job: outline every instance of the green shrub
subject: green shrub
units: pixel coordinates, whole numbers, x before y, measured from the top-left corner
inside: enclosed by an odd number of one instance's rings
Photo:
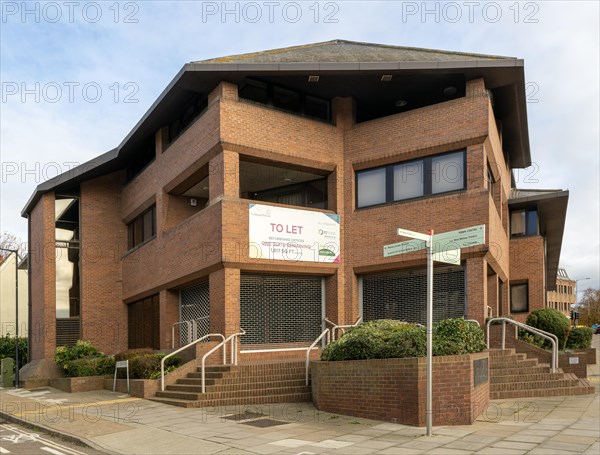
[[[433,326],[433,356],[454,355],[459,355],[480,352],[486,349],[483,330],[477,325],[462,318],[453,318],[440,321]]]
[[[114,357],[102,356],[103,357],[95,356],[93,357],[89,357],[71,360],[67,362],[66,374],[70,377],[99,376],[114,374],[115,362]]]
[[[558,338],[559,349],[563,350],[566,342],[570,325],[570,321],[564,314],[557,310],[550,308],[545,308],[531,312],[526,320],[526,324],[553,334]],[[551,348],[551,343],[547,339],[544,343],[544,348]]]
[[[426,355],[426,328],[400,321],[386,320],[378,320],[369,322],[351,329],[336,341],[326,346],[321,355],[321,359],[327,361],[352,360],[387,358],[421,357]],[[486,348],[483,331],[476,325],[460,318],[441,321],[433,326],[433,355],[452,355],[472,353],[482,351]]]
[[[530,344],[539,348],[543,348],[546,340],[544,338],[534,335],[531,333],[522,329],[518,329],[518,338]]]
[[[146,348],[139,348],[137,349],[132,349],[115,354],[115,360],[120,361],[127,360],[131,360],[137,357],[144,355],[152,355],[155,353],[152,349]]]
[[[5,358],[11,358],[15,360],[16,355],[15,337],[9,334],[0,337],[0,359]],[[19,351],[19,365],[20,367],[24,365],[28,362],[28,358],[27,337],[19,337],[17,342]]]
[[[149,379],[153,373],[160,374],[160,367],[162,358],[167,354],[159,353],[143,355],[130,359],[130,373],[134,379]],[[179,359],[176,357],[169,357],[165,362],[165,370],[171,367],[179,367]]]
[[[591,328],[583,327],[573,327],[569,333],[568,338],[566,344],[566,349],[582,349],[591,348],[592,338],[594,332]]]
[[[54,361],[57,365],[62,367],[66,371],[68,368],[68,362],[75,360],[93,356],[102,356],[103,354],[96,349],[89,341],[78,340],[75,345],[70,347],[66,346],[60,346],[56,348],[54,355]]]

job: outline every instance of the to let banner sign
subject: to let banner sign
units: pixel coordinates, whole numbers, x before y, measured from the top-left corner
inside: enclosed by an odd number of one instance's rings
[[[249,258],[291,261],[340,263],[340,223],[339,215],[314,211],[301,210],[257,204],[249,204]]]

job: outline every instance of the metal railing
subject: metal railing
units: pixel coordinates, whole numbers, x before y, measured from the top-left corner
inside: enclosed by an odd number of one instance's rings
[[[172,329],[172,349],[176,348],[175,347],[175,330],[176,326],[186,324],[188,328],[188,337],[191,337],[194,332],[192,331],[193,327],[193,325],[191,321],[187,320],[185,321],[180,321],[173,324]],[[187,341],[191,342],[195,341],[193,338],[191,339],[185,341]]]
[[[480,324],[478,320],[472,319],[466,319],[467,322],[471,322],[476,324],[479,328],[480,326]]]
[[[489,318],[493,318],[493,311],[492,307],[488,305],[487,308],[487,317]]]
[[[325,346],[330,342],[330,329],[326,328],[315,340],[306,351],[306,363],[305,368],[306,382],[306,386],[310,385],[309,384],[309,370],[310,352],[315,349],[317,344],[325,337]]]
[[[503,317],[496,318],[488,319],[486,326],[487,347],[489,350],[490,344],[490,326],[493,321],[502,321],[502,337],[501,348],[505,350],[506,326],[507,322],[512,324],[520,328],[550,341],[552,345],[552,356],[551,369],[554,373],[558,367],[558,338],[553,334],[527,325],[511,319]]]
[[[226,349],[227,341],[231,343],[231,365],[237,365],[237,338],[242,335],[246,334],[245,329],[240,328],[240,332],[233,334],[226,338],[223,337],[223,340],[217,345],[206,353],[203,355],[201,362],[201,393],[205,393],[206,384],[205,386],[206,378],[205,379],[206,371],[206,365],[205,365],[207,357],[217,350],[221,347],[223,347],[223,365],[227,364],[226,363]]]
[[[221,337],[224,341],[225,339],[224,335],[217,333],[212,334],[208,334],[170,353],[161,359],[161,391],[164,391],[164,368],[165,360],[170,357],[200,342],[207,338],[212,337]],[[226,356],[226,351],[224,347],[223,354],[223,361],[225,364]],[[220,342],[218,346],[219,346],[224,342]]]
[[[328,319],[329,318],[324,318],[324,321],[329,324],[332,325],[331,332],[331,341],[334,341],[340,337],[335,335],[337,330],[343,334],[344,333],[346,329],[358,326],[361,322],[362,323],[363,318],[362,316],[358,318],[354,324],[340,325],[336,324]]]

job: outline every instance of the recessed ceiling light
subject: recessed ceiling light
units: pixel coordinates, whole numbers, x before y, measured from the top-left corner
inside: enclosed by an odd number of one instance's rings
[[[395,101],[395,106],[398,107],[403,107],[407,105],[409,103],[406,100],[402,99]]]
[[[445,96],[452,96],[456,94],[457,92],[457,88],[453,86],[448,86],[443,89],[443,92]]]
[[[203,188],[202,186],[202,190],[207,190],[210,188],[208,186],[204,186]]]
[[[294,180],[291,178],[287,177],[283,179],[283,181],[287,182],[291,182]]]
[[[381,82],[388,82],[392,80],[392,75],[388,74],[383,74],[381,78]]]
[[[308,76],[308,82],[310,82],[314,83],[319,82],[319,76],[317,75],[310,75],[312,76]]]

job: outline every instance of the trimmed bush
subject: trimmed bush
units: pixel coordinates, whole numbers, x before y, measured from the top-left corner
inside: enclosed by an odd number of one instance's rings
[[[72,360],[67,363],[66,373],[70,377],[99,376],[110,375],[114,373],[115,361],[113,357],[103,356],[93,356],[95,357],[90,357]]]
[[[163,353],[157,353],[149,349],[132,349],[115,355],[116,361],[129,360],[129,366],[130,378],[135,379],[156,379],[160,377],[160,366],[162,358],[167,355]],[[180,365],[180,360],[176,357],[169,357],[165,362],[165,373],[172,371]],[[125,377],[125,370],[119,370],[119,377]]]
[[[433,356],[458,355],[480,352],[486,349],[486,344],[484,340],[484,332],[478,325],[460,318],[453,318],[440,321],[433,326]]]
[[[594,332],[591,328],[583,327],[573,327],[569,333],[568,338],[566,344],[566,349],[583,349],[590,348],[592,343],[592,337]]]
[[[570,321],[564,314],[557,310],[550,308],[545,308],[531,312],[526,320],[526,324],[553,334],[558,338],[559,349],[564,350],[570,326]],[[544,348],[551,348],[551,343],[547,339],[544,343]]]
[[[426,331],[425,327],[400,321],[388,320],[377,320],[360,325],[349,330],[339,339],[325,347],[321,355],[321,360],[327,361],[356,360],[388,358],[422,357],[426,355]],[[433,326],[433,355],[456,355],[485,351],[484,334],[480,327],[463,319],[459,318],[441,321]]]
[[[75,345],[70,347],[66,346],[60,346],[56,348],[54,355],[54,362],[66,371],[67,371],[69,362],[75,360],[93,356],[100,356],[104,355],[100,352],[88,341],[78,340]]]

